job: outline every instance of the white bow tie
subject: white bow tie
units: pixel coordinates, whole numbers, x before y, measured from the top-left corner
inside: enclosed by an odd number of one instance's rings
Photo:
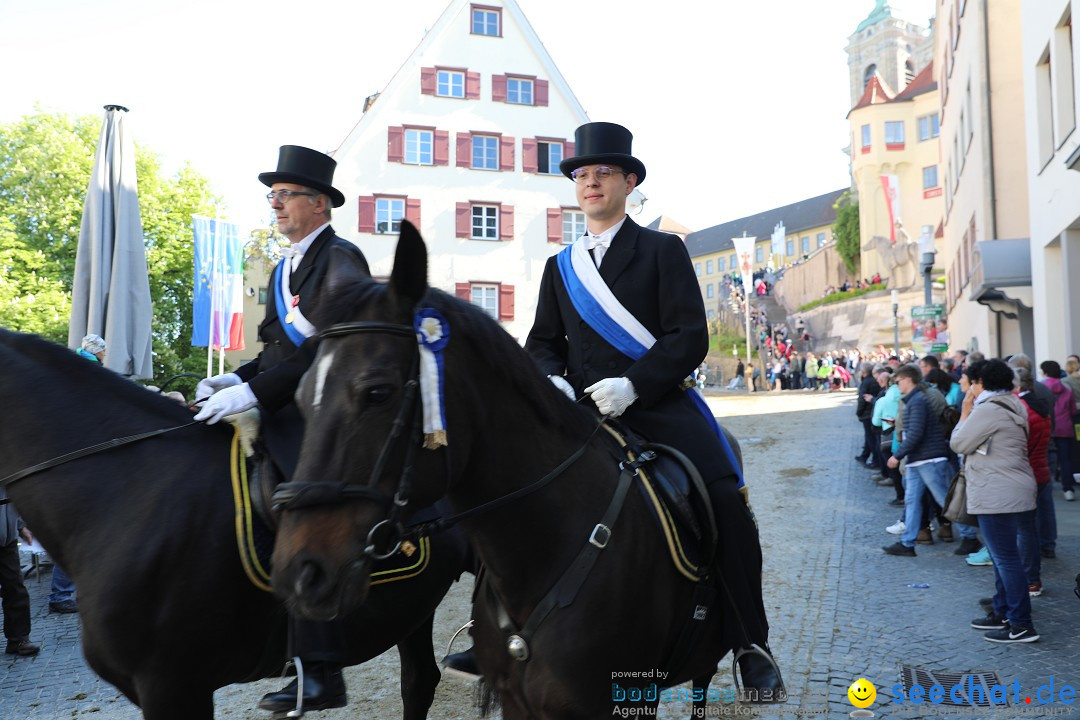
[[[586,234],[586,241],[587,249],[592,250],[598,247],[609,248],[613,237],[613,233],[603,233],[599,235]]]
[[[292,245],[281,250],[282,256],[287,257],[302,257],[304,253],[301,248],[297,245]]]

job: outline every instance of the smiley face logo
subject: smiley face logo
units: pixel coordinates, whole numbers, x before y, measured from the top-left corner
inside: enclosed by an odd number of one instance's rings
[[[852,705],[858,708],[866,708],[872,704],[876,698],[876,689],[874,685],[864,678],[859,678],[849,687],[848,694],[848,698]]]

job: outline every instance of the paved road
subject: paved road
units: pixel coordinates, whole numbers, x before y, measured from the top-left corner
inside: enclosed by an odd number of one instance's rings
[[[883,532],[898,514],[886,504],[892,491],[876,487],[852,459],[862,438],[853,414],[854,396],[850,392],[831,394],[787,392],[751,395],[710,396],[710,403],[743,444],[766,556],[766,600],[773,629],[772,642],[792,697],[785,706],[754,710],[760,718],[796,717],[796,710],[840,716],[853,710],[845,694],[852,681],[864,676],[878,687],[878,701],[871,708],[880,717],[921,717],[918,706],[896,704],[891,695],[902,664],[949,672],[996,671],[1005,683],[1019,682],[1021,705],[1027,713],[1050,710],[1069,716],[1071,705],[1040,706],[1034,690],[1054,679],[1056,693],[1066,684],[1080,686],[1080,654],[1076,626],[1080,603],[1072,594],[1073,578],[1080,568],[1080,503],[1065,503],[1058,492],[1059,559],[1043,563],[1044,596],[1033,600],[1034,618],[1043,640],[1033,645],[1003,646],[986,642],[967,623],[980,612],[976,600],[992,593],[992,570],[970,567],[952,553],[957,543],[918,547],[918,558],[885,557],[880,548],[896,539]],[[30,581],[35,639],[44,649],[34,660],[0,656],[0,717],[39,720],[87,716],[100,720],[134,720],[141,715],[114,689],[97,679],[82,662],[78,618],[47,613],[48,576]],[[321,720],[398,717],[396,653],[391,652],[367,666],[348,670],[351,707],[311,717]],[[221,689],[216,695],[217,717],[256,720],[267,716],[252,707],[259,696],[279,683],[266,681]],[[440,686],[430,717],[445,720],[472,717],[469,686],[446,682]],[[450,631],[468,612],[469,582],[454,587],[437,616],[436,649],[440,653]],[[660,718],[686,717],[684,705],[670,702],[661,708]],[[721,692],[734,688],[726,668],[713,683]],[[716,717],[735,708],[719,702],[710,708]],[[1018,715],[1015,705],[998,717]],[[928,584],[926,589],[909,588],[908,584]],[[938,717],[950,709],[938,706]]]

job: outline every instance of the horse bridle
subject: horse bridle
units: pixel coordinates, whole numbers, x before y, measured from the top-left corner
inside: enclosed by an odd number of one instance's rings
[[[361,558],[385,559],[398,551],[405,534],[403,520],[412,487],[412,476],[416,451],[420,444],[420,404],[418,400],[419,376],[419,351],[414,349],[400,405],[390,430],[366,484],[292,481],[280,484],[272,495],[273,508],[275,512],[336,503],[340,501],[370,501],[382,508],[390,507],[388,516],[370,529]],[[402,324],[368,321],[334,324],[320,333],[320,340],[350,335],[372,333],[388,334],[415,339],[417,334],[413,327]],[[391,452],[402,437],[407,424],[411,430],[406,438],[404,461],[396,490],[392,498],[376,489]]]

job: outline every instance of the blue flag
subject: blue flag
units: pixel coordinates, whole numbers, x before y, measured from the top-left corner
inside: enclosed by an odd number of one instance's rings
[[[238,224],[197,216],[193,218],[194,242],[194,282],[192,346],[210,346],[227,350],[244,350],[243,327],[243,248]]]

